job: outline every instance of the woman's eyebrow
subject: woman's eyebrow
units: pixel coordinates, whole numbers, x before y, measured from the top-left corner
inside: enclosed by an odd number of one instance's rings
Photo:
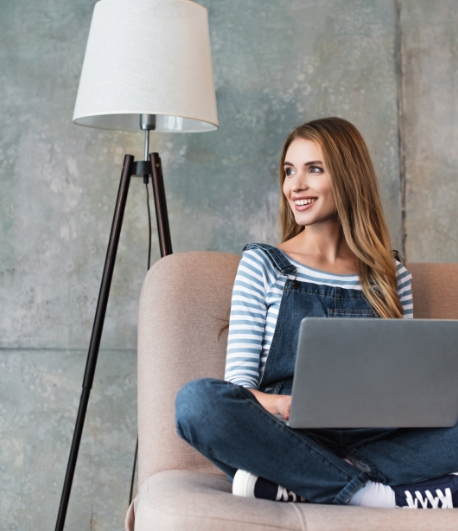
[[[306,166],[308,166],[318,164],[323,164],[322,161],[317,160],[315,161],[311,161],[303,164]],[[285,161],[284,164],[284,166],[293,166],[295,165],[287,161]]]

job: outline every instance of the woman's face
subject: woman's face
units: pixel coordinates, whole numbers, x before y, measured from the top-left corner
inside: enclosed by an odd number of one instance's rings
[[[313,141],[299,138],[292,142],[287,151],[284,164],[285,179],[283,185],[283,192],[295,217],[296,223],[301,226],[308,226],[313,224],[331,221],[337,221],[337,211],[331,187],[331,182],[324,165],[321,147]]]

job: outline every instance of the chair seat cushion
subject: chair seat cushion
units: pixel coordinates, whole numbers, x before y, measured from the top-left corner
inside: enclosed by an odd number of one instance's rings
[[[176,470],[158,473],[146,480],[140,489],[134,502],[135,516],[131,515],[126,521],[128,531],[143,531],[163,530],[174,531],[232,531],[236,530],[251,531],[278,531],[282,530],[307,531],[429,531],[436,529],[443,531],[456,531],[458,527],[458,511],[453,509],[439,510],[379,509],[329,505],[286,503],[238,497],[231,494],[231,486],[224,476]]]

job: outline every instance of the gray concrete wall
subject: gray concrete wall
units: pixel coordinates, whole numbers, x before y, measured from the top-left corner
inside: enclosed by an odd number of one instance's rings
[[[152,147],[163,159],[174,252],[208,249],[239,253],[245,243],[255,241],[278,242],[279,234],[277,219],[277,163],[282,143],[290,129],[307,119],[337,114],[355,123],[367,140],[377,171],[394,247],[404,249],[410,261],[454,261],[457,257],[455,242],[457,128],[455,119],[457,62],[456,19],[453,0],[320,0],[207,0],[200,2],[208,8],[220,127],[216,133],[152,136]],[[51,529],[54,525],[78,403],[85,360],[124,152],[142,158],[142,135],[74,127],[71,120],[94,0],[3,0],[0,6],[0,115],[3,123],[0,139],[0,411],[0,529],[17,530]],[[147,258],[147,221],[144,186],[139,178],[131,184],[98,365],[68,516],[68,530],[122,529],[135,442],[135,359],[137,306]],[[159,257],[157,234],[153,232],[153,261]]]
[[[458,226],[457,222],[458,208],[458,42],[458,4],[452,0],[441,0],[437,2],[418,1],[402,1],[401,21],[402,33],[402,114],[400,124],[403,133],[405,193],[405,237],[407,258],[412,261],[458,261]]]

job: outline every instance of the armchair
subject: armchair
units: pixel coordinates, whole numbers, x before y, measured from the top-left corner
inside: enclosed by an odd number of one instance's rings
[[[458,511],[381,509],[326,505],[283,503],[232,496],[230,485],[222,472],[176,435],[174,402],[177,391],[188,381],[203,377],[223,378],[224,372],[227,331],[220,333],[229,312],[232,287],[239,260],[237,255],[213,252],[193,252],[167,256],[156,263],[147,274],[141,296],[139,318],[138,361],[139,491],[126,516],[126,531],[184,530],[189,531],[233,531],[237,529],[248,531],[308,530],[312,531],[430,531],[434,529],[449,531],[458,529]],[[413,276],[413,293],[416,318],[458,318],[458,264],[407,264]]]

